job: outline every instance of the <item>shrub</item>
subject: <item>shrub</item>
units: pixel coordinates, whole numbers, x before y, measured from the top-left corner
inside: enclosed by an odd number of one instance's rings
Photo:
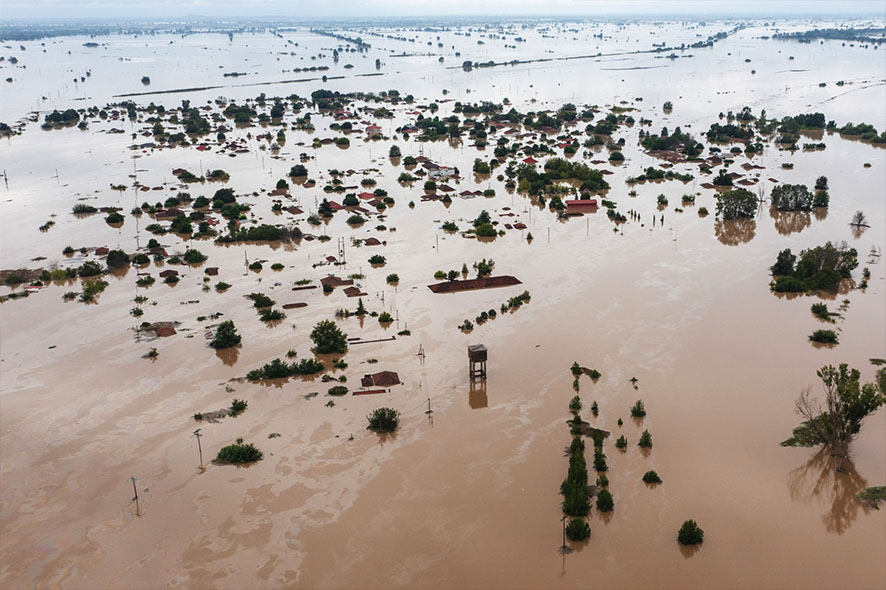
[[[590,537],[591,531],[588,523],[583,518],[571,518],[566,527],[566,536],[572,541],[582,541]]]
[[[591,410],[592,414],[594,417],[598,417],[599,409],[598,403],[595,401],[593,401],[591,406]]]
[[[645,417],[646,413],[643,401],[638,399],[637,402],[632,406],[630,411],[632,417]]]
[[[604,474],[599,474],[596,481],[597,488],[606,488],[609,486],[609,482],[608,477]]]
[[[597,493],[596,506],[599,512],[611,512],[614,508],[614,500],[612,495],[607,488],[603,488]]]
[[[90,214],[95,213],[99,210],[92,206],[82,203],[78,203],[73,206],[72,211],[75,214]]]
[[[389,283],[399,283],[400,279],[398,275],[399,274],[394,273],[387,275],[386,282]]]
[[[594,467],[596,471],[601,472],[607,471],[608,469],[605,453],[603,452],[601,447],[596,447],[594,454]]]
[[[191,264],[198,264],[203,262],[209,258],[196,249],[189,249],[184,253],[183,259],[186,263]]]
[[[343,396],[348,393],[348,389],[346,386],[339,385],[331,387],[328,391],[328,395],[335,396]]]
[[[276,303],[274,300],[262,293],[251,293],[246,297],[252,300],[255,308],[263,308],[272,306]]]
[[[249,264],[248,269],[249,267],[249,270],[257,271],[261,271],[263,267],[262,263],[259,261],[253,261],[255,262]]]
[[[352,214],[345,222],[350,225],[359,225],[365,223],[365,219],[358,214]]]
[[[373,265],[384,265],[386,262],[386,258],[382,255],[377,254],[372,256],[368,259],[368,262]]]
[[[393,322],[393,318],[389,312],[383,312],[378,316],[378,320],[380,324],[385,324]]]
[[[109,267],[114,268],[122,267],[129,264],[130,260],[129,256],[121,250],[110,250],[107,256],[106,261]]]
[[[89,277],[96,276],[102,274],[103,270],[102,266],[98,263],[93,261],[87,261],[79,268],[77,273],[79,277]]]
[[[479,237],[494,237],[498,235],[498,234],[494,227],[491,223],[486,223],[480,225],[475,228],[475,234]]]
[[[678,533],[678,542],[684,545],[693,545],[703,542],[704,532],[695,521],[690,519],[684,522]]]
[[[225,349],[235,346],[241,342],[241,337],[237,332],[233,321],[229,320],[222,322],[218,327],[214,339],[210,342],[210,346],[217,349]]]
[[[377,432],[391,432],[395,431],[399,424],[399,412],[391,408],[383,407],[375,410],[367,416],[368,425],[367,429]]]
[[[581,401],[578,395],[576,395],[570,400],[569,404],[569,408],[573,413],[577,413],[581,410],[582,406]]]
[[[248,404],[245,400],[234,398],[231,405],[231,414],[234,415],[241,413],[247,408]]]
[[[317,323],[314,327],[310,335],[314,344],[315,350],[318,354],[339,353],[344,353],[347,348],[347,335],[341,331],[333,321],[329,320],[324,320]]]
[[[641,448],[652,448],[653,444],[651,435],[648,430],[644,430],[640,437],[638,444]]]
[[[275,359],[259,368],[248,372],[246,378],[251,381],[255,381],[267,379],[287,378],[291,376],[306,375],[312,375],[324,370],[325,368],[322,363],[314,359],[303,359],[300,361],[289,364],[279,359]]]
[[[259,309],[259,317],[262,322],[273,322],[280,321],[286,318],[286,314],[281,311],[267,308]]]
[[[239,464],[257,462],[263,458],[263,453],[251,443],[246,444],[238,443],[226,446],[219,450],[217,456],[216,461],[220,463],[235,464]]]
[[[230,288],[232,286],[231,285],[224,282],[219,282],[215,285],[215,289],[220,292],[224,291]]]
[[[833,323],[832,314],[828,309],[827,304],[819,302],[820,303],[813,303],[811,307],[811,311],[814,316],[824,321]]]
[[[625,449],[627,446],[627,441],[624,435],[622,435],[616,440],[615,444],[616,448],[621,449]]]
[[[642,478],[643,481],[648,484],[659,484],[663,482],[655,470],[650,470],[645,473]]]
[[[832,330],[819,329],[813,332],[809,337],[809,341],[818,343],[835,345],[839,343],[837,334]]]
[[[441,227],[442,229],[446,231],[456,232],[459,228],[458,227],[455,223],[451,221],[446,221]]]
[[[271,265],[271,269],[275,271],[279,271],[284,269],[286,267],[281,263],[275,263]]]

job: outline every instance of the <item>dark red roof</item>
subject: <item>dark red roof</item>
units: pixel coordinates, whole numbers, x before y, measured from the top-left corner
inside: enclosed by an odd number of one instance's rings
[[[392,371],[382,371],[377,373],[365,375],[361,380],[361,385],[365,387],[370,387],[374,386],[379,387],[388,387],[399,384],[401,383],[398,374]]]

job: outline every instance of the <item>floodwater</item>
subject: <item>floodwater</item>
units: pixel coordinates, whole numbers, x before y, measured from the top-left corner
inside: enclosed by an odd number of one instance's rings
[[[714,191],[701,188],[697,166],[675,165],[695,181],[636,184],[634,198],[623,180],[658,162],[638,149],[639,124],[615,133],[626,140],[624,167],[610,166],[608,198],[642,218],[615,228],[603,211],[562,221],[495,179],[470,174],[473,158],[493,156],[464,143],[396,141],[405,155],[423,155],[463,171],[456,191],[495,188],[496,197],[423,203],[421,185],[402,187],[386,141],[368,142],[352,133],[350,148],[310,148],[311,135],[286,129],[287,141],[274,159],[258,126],[233,130],[227,138],[245,138],[250,151],[236,156],[186,148],[133,152],[128,147],[144,125],[95,121],[88,128],[42,131],[36,123],[0,145],[9,185],[0,185],[1,269],[79,264],[95,255],[63,257],[64,246],[135,249],[151,237],[128,209],[180,191],[170,170],[225,168],[238,195],[272,189],[304,151],[317,188],[291,187],[295,201],[314,211],[331,168],[365,170],[396,199],[385,220],[350,229],[344,212],[312,231],[301,216],[274,215],[267,195],[242,198],[265,223],[301,220],[302,229],[334,238],[283,245],[220,246],[194,240],[231,289],[224,294],[202,290],[203,269],[182,267],[179,284],[136,288],[136,269],[113,276],[95,305],[61,300],[74,282],[0,304],[0,486],[0,585],[5,587],[136,588],[416,587],[541,588],[577,587],[886,588],[886,517],[854,499],[864,487],[886,484],[886,410],[870,416],[853,446],[849,473],[838,473],[827,454],[778,446],[798,421],[792,403],[822,365],[846,362],[874,378],[869,359],[886,357],[886,271],[882,257],[869,264],[868,251],[886,246],[886,149],[825,132],[826,151],[783,153],[771,145],[753,160],[766,193],[778,181],[811,184],[823,173],[829,179],[831,204],[825,215],[771,215],[767,209],[743,224],[716,221]],[[255,34],[96,38],[108,48],[83,48],[86,38],[59,38],[3,49],[27,69],[3,64],[2,110],[10,123],[34,110],[103,105],[119,94],[222,84],[223,89],[133,97],[140,104],[272,96],[307,95],[317,89],[411,92],[417,101],[509,99],[519,111],[554,109],[565,103],[634,106],[659,129],[678,125],[698,136],[723,112],[765,108],[770,118],[820,110],[831,120],[886,126],[886,53],[835,42],[805,45],[761,39],[775,29],[760,22],[677,61],[628,52],[650,49],[653,42],[692,43],[735,23],[622,25],[565,24],[513,30],[527,42],[464,36],[466,28],[437,32],[376,28],[381,35],[417,37],[416,43],[365,34],[373,49],[331,61],[336,41],[303,30]],[[330,399],[320,378],[264,384],[230,381],[292,349],[309,358],[311,326],[356,302],[343,294],[288,290],[299,279],[317,280],[329,273],[362,273],[367,309],[392,312],[397,322],[383,329],[374,318],[338,320],[349,336],[372,340],[411,330],[397,340],[351,346],[343,373],[354,390],[363,373],[394,369],[404,383],[384,394]],[[565,476],[573,361],[603,373],[597,383],[581,378],[582,417],[614,433],[605,443],[615,511],[590,515],[592,538],[562,557],[559,484]],[[827,300],[832,310],[848,299],[835,348],[814,348],[806,336],[821,326],[808,310],[815,297],[780,298],[769,292],[769,268],[779,250],[809,248],[828,241],[848,241],[871,274],[870,285]],[[485,257],[523,286],[436,296],[427,289],[435,270],[459,269]],[[438,230],[449,219],[464,228],[485,208],[502,224],[521,221],[529,227],[483,243]],[[235,322],[244,339],[240,348],[222,353],[206,347],[202,317],[219,311]],[[240,436],[265,451],[265,460],[244,468],[208,464],[218,449]],[[275,328],[261,324],[246,293],[264,291],[280,304],[307,301]],[[384,438],[365,430],[365,415],[378,406],[392,406],[403,414],[397,434]],[[463,334],[457,326],[527,289],[532,302]],[[80,198],[96,206],[122,206],[124,226],[110,228],[99,214],[78,220],[69,211]],[[470,385],[465,349],[475,342],[489,347],[488,381]],[[610,57],[463,70],[460,62],[564,57],[600,53]],[[140,321],[180,321],[177,335],[152,341],[135,338]],[[198,425],[192,414],[225,408],[235,396],[250,402],[241,416]],[[283,72],[308,65],[328,65],[339,80],[241,86],[322,74]],[[679,547],[675,532],[691,517],[705,530],[705,542],[694,551]],[[346,265],[313,267],[344,238]],[[381,125],[386,135],[413,118],[403,104]],[[332,137],[331,117],[314,114],[315,137]],[[872,226],[859,234],[847,225],[856,209],[864,211]],[[188,243],[171,234],[157,238],[171,253],[184,251]],[[387,240],[385,247],[354,247],[350,237]],[[136,294],[149,297],[139,320],[129,315]],[[643,398],[649,415],[632,421],[628,408]],[[135,180],[163,191],[110,190]],[[643,454],[635,443],[647,428],[655,448]],[[221,184],[208,183],[183,189],[209,197]],[[665,482],[651,489],[640,478],[654,468]],[[206,471],[201,473],[194,430],[200,426]],[[267,260],[261,273],[246,271],[243,258]],[[385,268],[371,268],[367,258],[378,252],[388,257]],[[698,192],[696,203],[677,212],[682,194]],[[624,453],[612,444],[621,432],[630,442]],[[138,517],[129,477],[137,477]],[[222,78],[224,71],[249,71],[246,77]],[[160,354],[154,362],[141,357],[153,346]],[[670,199],[665,211],[655,205],[659,193]],[[450,115],[453,103],[440,103],[440,117]],[[394,271],[401,279],[395,288],[384,281]],[[601,410],[595,421],[588,408],[595,399]],[[67,81],[91,69],[87,82]],[[432,56],[390,57],[405,51]]]

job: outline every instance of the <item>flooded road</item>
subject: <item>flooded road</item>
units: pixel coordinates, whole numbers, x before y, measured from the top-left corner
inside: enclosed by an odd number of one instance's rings
[[[104,277],[111,284],[93,305],[61,300],[79,279],[0,304],[0,486],[0,584],[11,587],[264,588],[293,587],[656,588],[886,588],[886,519],[854,498],[865,487],[886,484],[886,412],[870,416],[853,445],[849,472],[839,474],[827,453],[779,446],[798,422],[793,402],[823,364],[849,363],[872,381],[871,358],[886,358],[886,265],[868,251],[886,246],[886,149],[825,131],[826,151],[785,153],[769,143],[762,155],[735,163],[754,162],[766,193],[778,182],[813,184],[819,174],[828,176],[831,207],[808,215],[761,212],[742,223],[715,220],[715,191],[702,188],[697,164],[676,164],[696,179],[626,185],[625,180],[658,163],[637,146],[641,126],[618,128],[625,141],[625,165],[601,164],[620,212],[637,211],[642,221],[615,226],[604,211],[563,220],[497,180],[469,173],[475,158],[491,159],[493,144],[481,151],[463,142],[369,141],[352,134],[350,148],[311,148],[312,135],[289,129],[278,158],[272,158],[260,126],[232,129],[250,152],[232,155],[189,148],[129,150],[133,134],[150,125],[94,121],[89,128],[42,131],[36,123],[0,146],[9,184],[0,188],[2,269],[80,264],[96,255],[62,256],[63,247],[144,248],[152,218],[128,215],[129,208],[177,193],[172,168],[228,171],[230,182],[188,185],[193,197],[231,186],[263,223],[298,222],[303,231],[345,239],[345,265],[314,266],[338,251],[335,241],[299,240],[289,245],[219,245],[169,234],[156,237],[171,254],[193,246],[210,257],[202,267],[179,266],[179,283],[136,287],[136,269]],[[752,27],[661,68],[615,71],[606,68],[662,66],[654,53],[607,64],[591,60],[462,71],[448,61],[513,58],[495,39],[480,47],[451,32],[441,33],[447,57],[386,58],[385,76],[330,80],[325,87],[341,91],[398,89],[422,104],[438,99],[441,117],[452,113],[452,100],[510,100],[519,111],[557,109],[564,102],[610,107],[624,100],[654,122],[646,130],[682,125],[698,137],[723,112],[747,105],[777,117],[818,110],[838,121],[886,126],[886,64],[881,51],[830,43],[808,46],[759,39],[770,28]],[[366,308],[396,317],[387,329],[373,317],[336,320],[349,337],[396,340],[349,346],[346,369],[329,371],[353,390],[366,372],[397,370],[402,383],[384,394],[333,398],[319,376],[264,383],[237,380],[290,349],[309,359],[313,324],[357,303],[338,290],[290,291],[298,280],[317,281],[328,274],[360,274]],[[629,440],[624,452],[605,441],[615,512],[590,515],[591,538],[561,557],[561,482],[566,472],[573,362],[602,372],[598,382],[581,377],[582,418]],[[803,250],[829,241],[850,243],[871,274],[868,289],[850,289],[826,303],[848,305],[837,325],[841,344],[831,349],[811,347],[806,336],[821,325],[808,311],[817,296],[777,297],[769,290],[769,267],[781,249]],[[344,179],[348,186],[370,176],[396,200],[385,216],[352,229],[343,211],[315,229],[300,215],[273,213],[269,192],[302,152],[315,157],[305,163],[317,188],[292,187],[293,202],[312,214],[323,197],[330,169],[378,169]],[[147,60],[153,88],[178,88],[183,75],[169,72],[167,38],[133,41],[109,36],[109,59],[72,57],[72,69],[92,68],[97,89],[83,106],[102,104],[141,85],[114,82],[116,54]],[[404,168],[387,157],[390,144],[463,171],[455,191],[495,189],[495,197],[422,202],[421,180],[410,187],[395,181]],[[495,275],[514,275],[523,285],[438,296],[427,289],[435,273],[484,259],[495,259]],[[281,39],[265,34],[212,40],[227,72],[256,64],[256,82],[280,78],[268,64]],[[64,65],[35,59],[21,93],[2,97],[5,112],[68,107],[76,92],[59,88],[44,107],[46,73]],[[317,82],[134,98],[139,104],[253,97],[259,92],[310,95]],[[521,59],[545,57],[546,42],[561,56],[583,54],[591,26],[572,34],[562,27],[553,44],[533,28],[518,53]],[[485,209],[496,222],[527,225],[486,243],[439,230],[445,220],[466,228]],[[265,459],[247,468],[210,464],[218,449],[241,437],[262,449]],[[599,50],[648,49],[649,26],[608,26]],[[204,334],[214,312],[234,321],[244,341],[231,352],[209,349]],[[246,294],[259,291],[282,303],[307,302],[275,327],[262,324]],[[401,411],[400,429],[386,438],[365,430],[366,414],[382,405]],[[458,325],[526,290],[532,301],[463,334]],[[122,206],[125,224],[113,229],[100,214],[78,219],[69,211],[80,198],[96,206]],[[477,342],[489,347],[488,380],[471,385],[465,347]],[[338,43],[302,30],[288,34],[304,59]],[[250,403],[243,415],[197,424],[193,414],[226,408],[234,396]],[[403,52],[402,42],[381,38],[351,72],[372,73],[375,54]],[[676,530],[692,517],[707,533],[697,550],[677,545]],[[175,336],[147,340],[133,329],[143,321],[178,321]],[[210,58],[195,63],[188,87],[220,80]],[[231,287],[227,292],[203,291],[204,268],[212,265]],[[401,104],[393,120],[379,119],[385,135],[413,118]],[[667,37],[694,43],[699,32],[671,22]],[[314,112],[315,137],[332,137],[330,117]],[[848,225],[854,211],[863,209],[872,226],[859,234]],[[205,51],[209,36],[194,35],[182,58]],[[194,429],[201,428],[206,472],[200,472]],[[646,454],[635,443],[649,429],[656,445]],[[137,295],[148,297],[141,319],[129,315]],[[629,407],[642,398],[649,415],[632,420]],[[651,488],[640,479],[654,468],[665,483]],[[356,246],[351,238],[386,240],[384,247]],[[63,38],[57,52],[81,46],[85,39]],[[133,181],[163,190],[109,189]],[[425,47],[438,33],[411,31]],[[261,273],[246,270],[244,261],[265,260]],[[373,269],[367,259],[380,252],[388,261]],[[704,36],[732,27],[710,22]],[[54,213],[56,224],[47,233],[37,230]],[[694,205],[680,204],[686,193],[698,193]],[[673,100],[673,113],[661,113],[662,101]],[[130,477],[137,477],[138,517]],[[144,273],[173,268],[152,262]],[[141,358],[154,346],[157,360]]]

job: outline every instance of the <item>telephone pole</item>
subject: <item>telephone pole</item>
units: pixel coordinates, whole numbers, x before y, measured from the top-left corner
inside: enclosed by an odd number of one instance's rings
[[[200,427],[194,431],[194,437],[197,439],[199,456],[200,460],[200,471],[201,473],[206,470],[203,465],[202,452],[202,446],[200,440],[202,436]]]

